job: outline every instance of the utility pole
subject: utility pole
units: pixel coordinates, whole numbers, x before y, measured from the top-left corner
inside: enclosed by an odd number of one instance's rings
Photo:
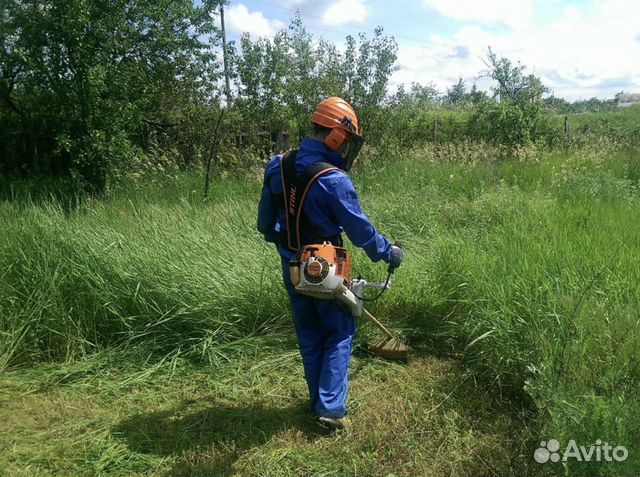
[[[228,59],[226,37],[225,25],[224,14],[224,2],[220,6],[221,28],[222,32],[223,52],[224,75],[225,77],[225,91],[227,102],[227,107],[230,107],[231,103],[231,98],[230,83],[228,69]]]

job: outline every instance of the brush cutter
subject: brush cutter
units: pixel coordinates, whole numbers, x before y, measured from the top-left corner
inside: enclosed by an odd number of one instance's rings
[[[387,277],[384,282],[369,282],[359,278],[350,281],[351,263],[351,257],[346,249],[335,246],[328,242],[323,243],[305,246],[299,258],[292,259],[290,263],[290,275],[292,283],[298,293],[320,299],[335,299],[340,303],[347,306],[355,317],[365,316],[369,320],[385,334],[385,338],[369,344],[369,350],[373,353],[384,358],[394,360],[406,360],[409,350],[402,340],[394,335],[372,315],[364,307],[364,301],[375,301],[391,286],[391,276],[395,270],[393,266],[389,266]],[[380,290],[376,296],[369,298],[364,298],[364,291],[369,288],[376,288]],[[395,246],[402,247],[398,241]]]

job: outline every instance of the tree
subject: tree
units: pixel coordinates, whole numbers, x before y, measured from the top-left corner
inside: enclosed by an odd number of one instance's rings
[[[217,33],[210,18],[220,2],[216,0],[206,0],[196,7],[190,0],[51,0],[45,1],[23,0],[5,3],[0,15],[0,30],[7,39],[0,50],[0,118],[11,127],[12,135],[3,138],[5,156],[14,160],[4,168],[32,173],[73,172],[89,190],[100,192],[105,188],[107,175],[115,167],[124,167],[129,159],[145,150],[158,138],[167,135],[187,121],[194,104],[212,101],[217,70],[216,59],[212,49]]]
[[[507,58],[498,58],[496,54],[489,48],[487,58],[489,62],[485,62],[489,69],[485,74],[493,79],[497,82],[497,86],[493,87],[494,96],[498,101],[505,100],[519,102],[528,102],[534,103],[542,101],[542,95],[548,91],[539,78],[532,74],[524,75],[525,65],[519,64],[515,65]]]
[[[465,83],[462,78],[459,78],[457,83],[456,83],[451,87],[447,89],[447,93],[443,99],[444,104],[449,107],[454,107],[464,105],[468,100]]]
[[[484,102],[488,100],[487,94],[483,91],[478,89],[476,84],[474,83],[468,96],[471,103],[475,106],[477,106]]]
[[[273,39],[263,38],[253,39],[250,34],[244,34],[241,40],[241,49],[233,54],[234,75],[239,93],[239,100],[235,107],[252,127],[259,129],[282,127],[287,122],[297,133],[299,140],[309,133],[309,116],[320,100],[328,94],[339,95],[344,94],[344,74],[340,72],[341,56],[334,45],[321,40],[317,44],[304,26],[300,16],[296,14],[287,29],[280,30]]]
[[[309,133],[308,116],[321,99],[321,70],[320,65],[328,60],[323,58],[320,47],[314,46],[312,35],[308,33],[298,12],[292,21],[286,33],[286,38],[289,56],[288,57],[287,86],[285,90],[285,100],[288,104],[291,117],[295,122],[299,141]],[[337,54],[333,49],[332,53]]]
[[[526,67],[519,63],[515,65],[507,58],[498,58],[493,51],[489,48],[486,65],[490,68],[484,73],[498,83],[493,89],[493,99],[479,102],[472,115],[470,127],[476,135],[492,142],[510,147],[530,144],[536,138],[541,136],[541,132],[548,127],[544,115],[544,103],[541,96],[548,90],[542,84],[541,80],[532,74],[524,75]]]
[[[288,28],[277,33],[273,39],[259,38],[255,40],[248,34],[243,35],[240,50],[233,53],[233,64],[239,97],[236,106],[247,120],[245,124],[252,124],[261,129],[268,126],[273,119],[278,123],[288,122],[297,133],[299,140],[309,133],[309,118],[317,104],[326,96],[342,96],[357,109],[362,129],[373,137],[381,109],[386,99],[389,77],[394,70],[398,47],[392,37],[385,36],[381,27],[375,29],[373,39],[361,34],[357,38],[347,36],[345,53],[341,54],[336,46],[321,39],[317,43],[305,28],[299,15],[295,15]]]
[[[386,98],[389,79],[391,75],[397,68],[397,43],[393,37],[384,35],[383,28],[379,26],[374,31],[373,38],[369,39],[363,32],[358,35],[358,41],[350,34],[346,39],[346,50],[342,67],[346,74],[346,98],[354,107],[358,113],[362,130],[372,137],[379,135],[381,106]]]
[[[232,63],[234,68],[238,97],[236,105],[246,119],[247,123],[256,125],[261,124],[261,128],[271,121],[284,120],[287,115],[287,109],[285,103],[286,78],[289,73],[290,63],[288,56],[287,38],[284,32],[278,32],[273,40],[265,38],[259,38],[254,41],[248,32],[241,36],[241,50],[233,55]]]

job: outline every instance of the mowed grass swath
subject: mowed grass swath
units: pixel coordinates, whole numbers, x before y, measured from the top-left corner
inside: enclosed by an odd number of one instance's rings
[[[461,457],[484,439],[480,434],[440,433],[450,447],[444,458],[460,458],[458,467],[445,468],[440,459],[428,459],[436,442],[424,437],[431,406],[424,389],[415,389],[413,367],[406,371],[408,380],[394,379],[394,393],[405,398],[396,412],[380,403],[383,418],[373,419],[338,451],[314,447],[287,432],[297,424],[288,414],[260,415],[285,437],[236,441],[229,437],[220,446],[237,446],[231,455],[197,454],[201,441],[194,448],[172,442],[156,461],[147,456],[142,435],[122,441],[123,430],[137,426],[164,440],[163,430],[120,414],[121,425],[96,437],[107,473],[110,452],[119,472],[134,473],[214,469],[245,474],[306,472],[331,475],[371,473],[381,468],[399,475],[434,472],[480,472],[588,475],[627,475],[640,472],[639,426],[640,344],[640,159],[637,153],[585,147],[565,153],[538,153],[508,160],[493,160],[487,152],[470,150],[426,148],[400,158],[362,161],[354,175],[366,211],[385,234],[405,242],[407,257],[389,292],[371,311],[408,338],[416,357],[448,360],[465,379],[450,384],[442,399],[448,403],[472,381],[479,387],[467,390],[463,402],[488,402],[480,414],[488,426],[492,422],[490,402],[497,399],[526,413],[516,432],[522,446],[485,440],[483,450],[490,470]],[[212,391],[230,400],[272,394],[302,387],[286,297],[282,288],[278,255],[254,230],[260,178],[219,180],[207,202],[201,200],[201,177],[187,174],[141,187],[122,188],[104,201],[78,200],[70,206],[57,200],[4,200],[0,205],[3,233],[0,239],[0,361],[10,392],[63,392],[68,385],[75,396],[90,389],[108,395],[114,382],[132,381],[153,389],[155,368],[174,376],[174,392],[193,377],[209,376]],[[571,462],[535,467],[531,457],[540,440],[551,438],[590,445],[598,439],[629,448],[626,462]],[[44,457],[31,461],[32,470],[83,469],[95,447],[47,464]],[[384,362],[368,368],[370,357],[360,356],[354,364],[368,370],[362,392],[390,379]],[[383,275],[384,268],[354,249],[356,274],[372,279]],[[385,418],[402,423],[402,444],[384,433]],[[383,454],[363,458],[384,440],[406,459]],[[13,474],[25,469],[11,453],[3,450],[0,460]],[[223,467],[206,467],[207,459],[230,458]],[[363,322],[359,341],[377,333]],[[200,421],[189,418],[173,430],[178,433]],[[229,408],[216,414],[216,423],[236,414]],[[95,384],[74,387],[75,373]],[[439,426],[466,426],[464,420],[439,422]],[[110,380],[109,373],[130,373],[132,377]],[[213,425],[198,403],[196,415]],[[354,420],[366,415],[355,401]],[[158,395],[148,406],[167,404]],[[370,408],[377,401],[362,397]]]

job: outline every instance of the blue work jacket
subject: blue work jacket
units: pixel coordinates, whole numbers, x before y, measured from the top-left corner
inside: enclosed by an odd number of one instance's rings
[[[302,211],[323,236],[334,236],[344,231],[353,244],[363,249],[372,261],[389,261],[392,244],[382,234],[378,233],[362,210],[353,184],[346,172],[334,170],[321,175],[308,191]],[[266,166],[262,191],[259,207],[257,228],[263,235],[266,241],[276,243],[281,256],[291,259],[296,253],[280,244],[280,233],[286,230],[286,217],[283,203],[274,203],[274,197],[282,197],[283,191],[280,169],[281,153],[272,158]],[[301,142],[296,158],[296,173],[301,176],[308,166],[317,162],[325,161],[343,170],[344,164],[339,154],[329,149],[323,142],[313,139],[306,139]]]

